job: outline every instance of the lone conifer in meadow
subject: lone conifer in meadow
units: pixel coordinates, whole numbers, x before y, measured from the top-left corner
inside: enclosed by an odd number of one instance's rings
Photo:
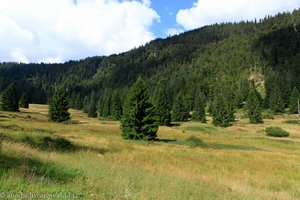
[[[19,110],[19,101],[15,86],[12,84],[11,83],[3,92],[1,102],[1,110],[6,111],[18,112]]]
[[[96,118],[97,116],[96,102],[95,97],[95,93],[96,92],[92,91],[89,104],[88,111],[88,117],[92,118]]]
[[[197,121],[199,121],[203,123],[206,123],[205,110],[205,97],[203,93],[201,92],[199,92],[197,96],[195,98],[195,104],[194,111],[192,115],[192,120]]]
[[[289,109],[292,114],[298,114],[298,105],[299,107],[298,103],[300,103],[299,100],[300,102],[300,94],[297,88],[295,86],[294,89],[292,91],[289,101]]]
[[[188,120],[189,114],[184,105],[183,100],[181,96],[178,96],[174,103],[172,111],[172,121],[179,122],[183,122]]]
[[[155,98],[155,104],[156,112],[159,118],[159,125],[166,126],[170,126],[171,124],[171,112],[170,105],[168,102],[168,101],[165,89],[162,87],[161,86],[158,90],[158,91]]]
[[[140,77],[132,87],[129,92],[126,98],[123,109],[123,114],[121,122],[121,126],[122,136],[125,139],[146,140],[148,141],[153,140],[157,137],[158,123],[158,119],[156,115],[154,106],[149,102],[149,96],[144,82]]]
[[[260,95],[256,90],[255,88],[252,88],[249,92],[246,102],[245,108],[246,108],[249,119],[251,124],[256,124],[263,123],[262,112],[262,104],[261,99],[259,95]]]
[[[21,108],[29,108],[29,101],[28,97],[26,93],[23,93],[20,98],[19,104]]]
[[[49,110],[49,119],[52,121],[57,122],[61,122],[66,121],[70,119],[70,114],[68,111],[68,102],[66,97],[65,92],[63,88],[60,88],[55,91],[53,96],[51,100],[50,99]]]

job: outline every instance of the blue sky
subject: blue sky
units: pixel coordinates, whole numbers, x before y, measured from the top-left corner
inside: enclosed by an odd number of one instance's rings
[[[175,1],[169,0],[152,0],[151,5],[152,8],[157,12],[160,17],[160,23],[157,23],[153,25],[152,29],[155,34],[155,36],[160,37],[164,37],[169,34],[165,33],[171,28],[178,29],[182,29],[182,27],[176,23],[176,15],[180,9],[186,9],[191,8],[194,2],[193,0],[173,0]]]
[[[290,11],[300,7],[300,0],[190,0],[0,0],[0,62],[9,62],[9,61],[26,63],[33,62],[57,63],[72,60],[83,59],[87,57],[115,54],[126,51],[144,44],[156,38],[162,38],[211,24],[225,22],[237,22],[243,20],[249,20],[260,19],[267,15],[274,15],[279,12]]]

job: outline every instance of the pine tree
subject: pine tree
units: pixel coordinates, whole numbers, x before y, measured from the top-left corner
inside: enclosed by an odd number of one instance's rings
[[[231,93],[227,93],[227,97],[226,95],[225,97],[227,112],[228,116],[227,117],[229,121],[230,122],[234,122],[235,120],[235,105],[233,99],[233,94]]]
[[[75,92],[72,92],[71,96],[69,100],[69,107],[71,108],[75,108],[76,94]]]
[[[289,107],[290,113],[294,114],[298,114],[298,106],[299,106],[298,104],[300,100],[300,94],[297,88],[295,87],[294,87],[290,96],[289,101]]]
[[[195,103],[194,110],[192,116],[192,120],[197,121],[199,121],[203,123],[206,123],[205,110],[205,97],[203,93],[201,92],[199,92],[195,99]]]
[[[23,93],[20,98],[20,99],[19,103],[20,107],[25,108],[29,108],[29,101],[28,97],[26,93]]]
[[[158,119],[155,113],[155,109],[153,105],[149,101],[149,96],[144,82],[140,77],[132,87],[127,96],[125,101],[121,123],[122,137],[125,139],[148,140],[153,140],[158,136],[156,135],[158,128]]]
[[[95,93],[96,92],[92,91],[89,104],[88,111],[88,117],[92,118],[96,118],[97,117],[97,113],[96,110],[97,112],[96,106]]]
[[[184,105],[182,97],[179,95],[175,101],[173,106],[172,113],[172,121],[179,122],[183,122],[188,120],[189,114]]]
[[[170,105],[168,102],[168,101],[165,89],[162,87],[160,87],[157,92],[156,96],[155,97],[155,104],[156,112],[159,118],[159,125],[166,126],[170,126],[171,124],[171,112]]]
[[[255,88],[252,88],[249,92],[246,102],[245,108],[246,108],[249,119],[251,124],[254,124],[263,123],[262,114],[262,104],[260,95]]]
[[[7,111],[18,112],[19,110],[19,101],[16,89],[14,85],[15,84],[12,84],[8,86],[3,92],[1,102],[2,100],[1,108],[3,111]]]
[[[85,96],[84,98],[83,105],[83,111],[86,113],[88,113],[90,102],[90,97],[89,96]]]
[[[68,111],[68,102],[66,97],[65,92],[63,88],[60,88],[55,91],[53,96],[51,100],[50,99],[49,112],[49,119],[52,121],[57,122],[61,122],[66,121],[70,119],[70,114]]]
[[[123,113],[122,102],[119,91],[114,91],[112,96],[111,103],[111,114],[115,120],[120,120]]]
[[[102,108],[102,117],[106,117],[106,118],[111,116],[111,93],[108,93],[108,91],[104,97]]]
[[[76,109],[80,109],[78,110],[82,109],[82,99],[79,93],[77,93],[75,100],[75,106],[74,104],[75,108]]]
[[[282,94],[278,86],[276,85],[273,87],[272,88],[270,92],[269,103],[269,107],[272,111],[277,112],[279,113],[284,111],[284,103],[282,98]]]
[[[228,127],[230,124],[230,122],[233,122],[235,118],[234,115],[234,103],[230,97],[232,97],[231,96],[227,88],[223,88],[218,91],[216,91],[214,99],[211,106],[212,106],[212,114],[213,122],[212,122],[215,126]]]

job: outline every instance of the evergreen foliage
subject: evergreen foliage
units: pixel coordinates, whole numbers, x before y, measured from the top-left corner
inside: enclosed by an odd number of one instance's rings
[[[18,112],[19,110],[19,101],[16,89],[14,85],[15,84],[12,84],[8,86],[3,92],[1,100],[1,110],[6,111]]]
[[[111,114],[113,118],[113,119],[118,120],[120,120],[122,116],[123,112],[122,104],[122,100],[120,96],[120,93],[118,91],[114,91],[112,95],[111,104]]]
[[[19,104],[21,108],[29,108],[29,101],[28,97],[26,93],[22,93],[21,97],[20,98]]]
[[[278,86],[279,85],[274,85],[271,90],[270,92],[269,103],[269,108],[273,111],[277,113],[280,113],[284,111],[284,104],[281,91],[280,90]]]
[[[268,16],[256,23],[251,21],[236,23],[225,23],[208,26],[163,39],[157,39],[145,45],[117,55],[91,57],[78,61],[71,61],[59,64],[44,64],[0,63],[0,73],[1,87],[14,83],[18,91],[30,94],[30,101],[34,103],[47,103],[52,94],[55,86],[66,86],[67,94],[71,101],[69,106],[81,108],[87,113],[90,104],[87,98],[84,103],[83,97],[89,96],[93,90],[101,100],[98,109],[106,117],[113,117],[113,101],[111,96],[115,90],[124,95],[127,89],[139,75],[143,76],[148,84],[151,98],[155,96],[155,90],[161,84],[165,85],[169,103],[172,107],[175,103],[179,93],[182,97],[184,106],[189,111],[194,110],[195,100],[195,88],[199,88],[208,97],[207,102],[211,112],[211,106],[213,99],[210,95],[211,90],[220,82],[226,84],[234,94],[231,100],[236,108],[242,108],[249,92],[249,78],[253,81],[265,100],[265,108],[271,107],[269,102],[274,83],[280,88],[283,105],[282,110],[288,107],[293,86],[300,88],[299,70],[300,56],[300,31],[295,29],[300,26],[300,8],[290,13],[281,13],[273,17]],[[81,97],[81,106],[76,106],[76,98],[79,93]]]
[[[90,96],[86,96],[84,97],[83,106],[83,111],[86,113],[88,113],[90,102]]]
[[[192,116],[192,120],[197,121],[199,121],[203,123],[206,123],[205,106],[206,107],[205,101],[205,97],[203,93],[200,91],[197,95],[195,99],[195,103],[194,110]]]
[[[121,124],[122,137],[125,139],[144,140],[148,141],[153,140],[157,137],[157,133],[159,124],[158,123],[158,119],[155,112],[155,108],[149,100],[149,95],[147,89],[143,80],[139,77],[130,90],[127,96],[124,104],[123,113]]]
[[[294,87],[290,96],[289,103],[289,109],[290,113],[294,114],[298,114],[298,105],[299,107],[298,103],[300,103],[300,94],[297,88],[295,87]]]
[[[249,91],[249,93],[246,101],[246,105],[245,107],[247,111],[247,114],[249,118],[251,124],[254,124],[263,123],[262,112],[262,103],[260,99],[261,99],[260,95],[254,87]]]
[[[181,96],[182,95],[178,95],[178,96],[174,103],[172,111],[172,121],[177,122],[182,122],[187,121],[189,116],[189,112],[188,112],[186,107],[184,105],[183,100]]]
[[[211,106],[212,106],[212,111],[213,125],[223,127],[227,127],[231,124],[229,123],[232,122],[235,120],[234,111],[235,113],[234,107],[234,103],[230,97],[231,97],[230,93],[228,90],[228,88],[224,87],[225,88],[221,88],[215,91],[215,94],[214,99]]]
[[[97,116],[96,102],[95,97],[95,93],[94,90],[91,94],[89,105],[88,110],[88,117],[92,118],[96,118]]]
[[[82,104],[82,99],[79,93],[78,92],[75,99],[74,108],[79,110],[82,109],[83,105],[82,106],[83,102]]]
[[[155,97],[155,104],[156,112],[159,118],[159,125],[166,126],[170,126],[171,124],[171,111],[170,106],[165,89],[161,86],[159,88]]]
[[[49,118],[51,121],[58,122],[62,122],[66,121],[70,119],[70,113],[68,112],[69,106],[65,93],[65,90],[62,88],[58,88],[54,93],[54,94],[49,104]]]

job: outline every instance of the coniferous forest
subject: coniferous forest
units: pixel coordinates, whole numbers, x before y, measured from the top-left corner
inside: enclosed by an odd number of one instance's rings
[[[164,97],[169,109],[174,111],[173,119],[185,121],[190,113],[199,107],[195,102],[207,105],[209,113],[213,114],[214,107],[221,106],[228,115],[225,119],[220,119],[216,116],[216,123],[226,127],[233,119],[234,110],[244,107],[249,93],[253,95],[252,87],[256,90],[261,102],[261,109],[269,109],[270,112],[277,113],[289,112],[296,113],[296,102],[289,102],[292,98],[296,99],[300,86],[300,9],[290,13],[280,13],[274,17],[268,16],[263,19],[233,23],[215,24],[164,39],[157,39],[145,45],[117,55],[87,58],[79,61],[71,61],[61,64],[44,64],[0,63],[0,88],[2,92],[11,84],[15,86],[19,98],[23,95],[29,103],[48,103],[57,87],[64,87],[69,103],[69,107],[83,110],[93,117],[97,116],[117,120],[121,119],[122,109],[126,94],[139,76],[143,78],[148,89],[151,100],[155,101],[163,88]],[[199,92],[205,101],[199,100]],[[259,116],[254,122],[262,122]],[[160,122],[165,125],[170,122]],[[216,112],[222,112],[218,108]],[[202,121],[206,120],[198,117]]]

